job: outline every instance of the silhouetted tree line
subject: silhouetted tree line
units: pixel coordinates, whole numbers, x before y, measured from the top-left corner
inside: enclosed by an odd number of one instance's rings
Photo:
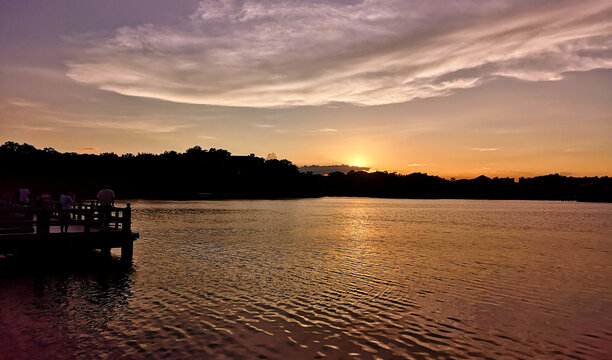
[[[287,160],[265,160],[252,154],[248,156],[233,156],[226,150],[213,148],[206,150],[196,146],[181,153],[167,151],[161,154],[146,153],[117,155],[113,153],[93,154],[61,153],[51,148],[38,149],[31,145],[6,142],[0,149],[0,187],[2,192],[26,186],[35,194],[46,192],[57,194],[70,189],[82,199],[93,199],[100,188],[111,187],[120,198],[169,199],[222,198],[269,198],[335,196],[361,196],[407,198],[529,199],[596,201],[612,201],[612,179],[608,177],[587,177],[579,178],[562,176],[558,174],[519,179],[518,183],[511,178],[491,178],[480,176],[474,179],[453,181],[421,173],[402,175],[396,173],[353,171],[347,173],[335,172],[325,176],[299,172],[297,167]]]

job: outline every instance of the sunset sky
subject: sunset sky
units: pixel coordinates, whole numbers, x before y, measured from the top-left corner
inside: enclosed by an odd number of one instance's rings
[[[237,155],[274,153],[299,165],[350,164],[403,173],[424,172],[447,177],[502,176],[529,176],[554,173],[578,176],[612,175],[612,2],[608,0],[549,1],[347,0],[314,0],[310,1],[252,0],[103,0],[0,0],[0,141],[26,142],[39,147],[53,147],[59,151],[124,153],[182,151],[195,145],[227,149]]]

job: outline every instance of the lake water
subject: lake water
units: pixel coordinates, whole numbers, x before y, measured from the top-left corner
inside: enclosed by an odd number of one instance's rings
[[[133,229],[142,235],[135,245],[134,267],[124,271],[116,260],[108,262],[95,255],[73,262],[68,257],[0,258],[0,359],[135,359],[313,359],[356,359],[533,358],[612,359],[612,205],[565,202],[376,199],[364,198],[324,198],[320,199],[261,201],[209,201],[185,202],[133,201]]]

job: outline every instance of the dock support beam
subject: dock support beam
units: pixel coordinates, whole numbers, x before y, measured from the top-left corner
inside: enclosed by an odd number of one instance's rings
[[[133,258],[133,241],[131,240],[126,240],[123,244],[121,248],[121,261],[125,263],[131,263]]]

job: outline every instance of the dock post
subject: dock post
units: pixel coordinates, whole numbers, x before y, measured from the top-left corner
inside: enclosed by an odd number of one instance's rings
[[[36,222],[37,224],[36,234],[49,234],[50,232],[50,226],[51,210],[50,210],[43,207],[37,210],[37,220]]]
[[[122,227],[122,231],[127,232],[131,232],[131,203],[126,203],[126,207],[123,211]]]
[[[83,208],[84,214],[83,213],[84,223],[84,232],[89,232],[90,230],[91,223],[93,219],[93,213],[92,215],[93,210],[89,209]]]
[[[125,263],[131,263],[133,258],[133,241],[132,239],[128,239],[123,242],[121,249],[121,261]]]
[[[127,203],[125,208],[122,213],[122,232],[130,234],[128,239],[124,240],[122,244],[121,251],[121,258],[122,262],[127,263],[131,263],[133,258],[133,240],[131,236],[131,204]]]
[[[34,232],[34,222],[33,218],[34,212],[31,208],[24,207],[25,216],[26,224],[24,230],[24,232],[30,232],[30,233]]]

